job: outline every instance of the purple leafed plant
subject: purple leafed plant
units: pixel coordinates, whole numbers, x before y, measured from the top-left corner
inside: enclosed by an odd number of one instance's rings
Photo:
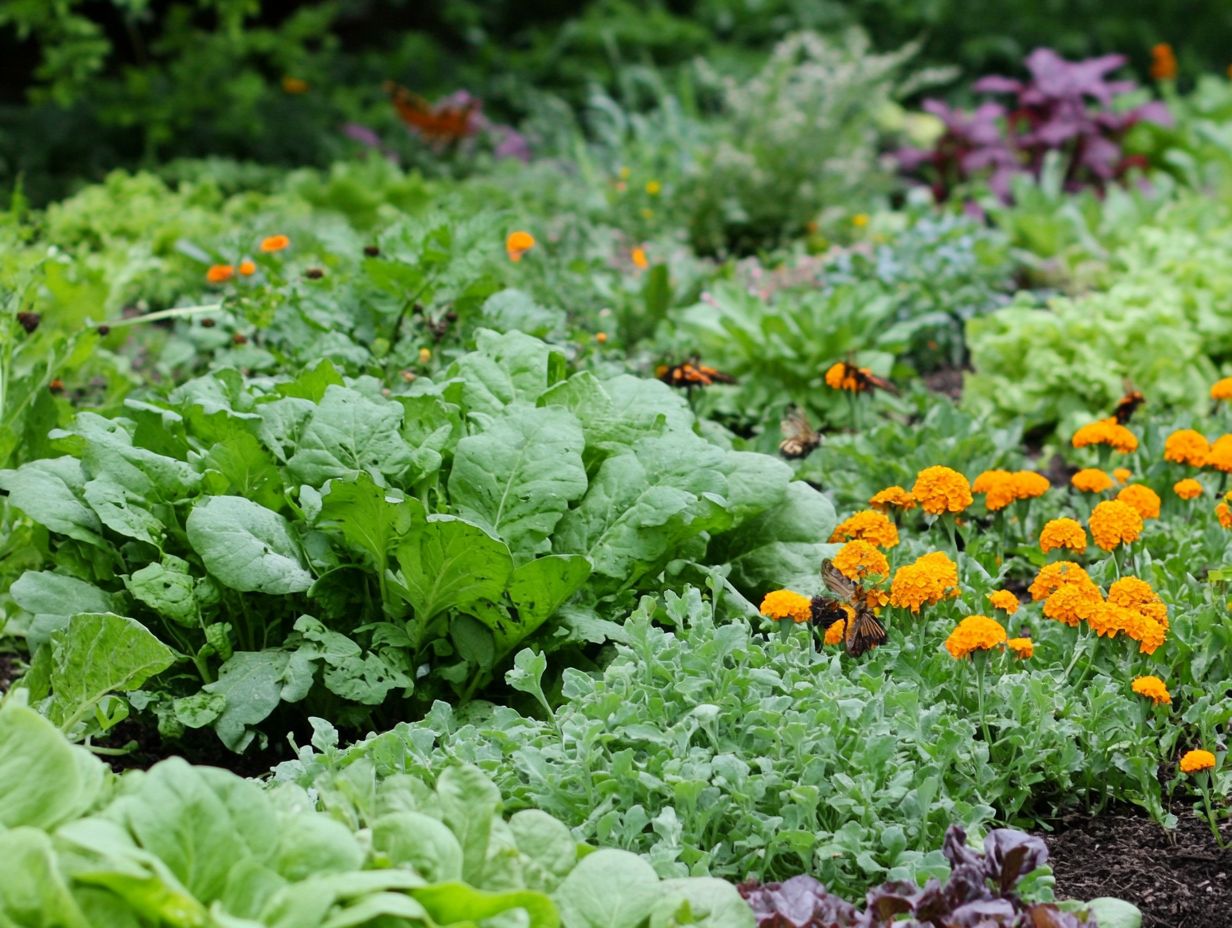
[[[1028,904],[1015,894],[1019,881],[1047,861],[1048,851],[1042,840],[1012,829],[994,829],[985,839],[983,853],[966,848],[964,830],[955,824],[947,831],[942,850],[952,870],[945,883],[932,879],[922,888],[907,882],[888,882],[867,892],[864,911],[829,893],[821,882],[803,874],[780,883],[760,884],[752,880],[740,885],[739,891],[752,908],[759,928],[900,928],[1093,928],[1095,923],[1048,904]]]
[[[974,84],[976,92],[1011,96],[1012,103],[984,102],[972,114],[955,110],[940,101],[926,100],[924,108],[941,119],[945,130],[932,150],[909,148],[896,153],[902,169],[913,173],[928,167],[934,194],[940,200],[946,199],[958,184],[977,178],[986,178],[991,190],[1005,201],[1009,198],[1010,178],[1023,172],[1038,177],[1050,152],[1059,152],[1065,169],[1064,185],[1070,192],[1088,187],[1100,190],[1124,177],[1131,168],[1147,166],[1144,157],[1124,154],[1122,142],[1129,129],[1142,120],[1169,126],[1172,117],[1163,102],[1153,101],[1131,108],[1117,108],[1117,100],[1137,86],[1131,81],[1108,79],[1108,75],[1126,63],[1123,55],[1108,55],[1075,62],[1067,61],[1049,48],[1033,51],[1025,61],[1030,77],[1025,81],[999,76],[986,76]]]

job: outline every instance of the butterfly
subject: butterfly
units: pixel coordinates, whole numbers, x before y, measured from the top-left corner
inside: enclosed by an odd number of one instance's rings
[[[887,635],[885,628],[875,614],[865,591],[856,583],[840,572],[829,559],[822,563],[821,572],[823,581],[828,590],[836,596],[839,601],[853,607],[854,616],[849,619],[843,610],[843,618],[846,623],[845,632],[845,644],[849,655],[858,656],[886,641]]]
[[[899,394],[898,388],[890,381],[872,373],[869,369],[859,367],[849,359],[839,362],[843,365],[842,376],[843,382],[847,382],[849,378],[854,383],[856,388],[855,392],[871,392],[876,389],[880,389],[895,395]]]
[[[431,143],[453,143],[478,131],[473,119],[479,107],[479,101],[469,97],[460,103],[445,101],[435,105],[390,80],[383,85],[400,117],[409,127]]]
[[[811,426],[803,412],[797,407],[789,407],[780,423],[783,437],[779,444],[779,451],[785,458],[794,459],[806,457],[819,445],[821,439],[817,431]]]
[[[671,386],[687,389],[720,383],[733,384],[737,382],[735,378],[712,367],[700,364],[696,355],[677,365],[660,365],[656,370],[657,378]]]
[[[1126,393],[1118,402],[1113,413],[1113,417],[1119,425],[1125,425],[1137,409],[1146,402],[1144,395],[1139,391],[1133,388],[1132,383],[1127,379],[1124,384]]]

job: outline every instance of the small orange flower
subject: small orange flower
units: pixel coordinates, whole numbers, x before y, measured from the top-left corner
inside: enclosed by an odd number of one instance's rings
[[[916,481],[912,489],[912,494],[919,502],[925,512],[935,515],[962,512],[973,503],[970,485],[963,475],[952,469],[944,466],[932,466],[923,469],[917,475]]]
[[[1056,562],[1048,564],[1041,568],[1028,590],[1034,602],[1044,600],[1061,587],[1069,584],[1094,585],[1090,577],[1082,566],[1068,562]]]
[[[252,276],[256,270],[256,266],[253,261],[246,259],[239,264],[238,269],[241,276]]]
[[[1232,529],[1232,510],[1229,509],[1229,504],[1226,498],[1215,506],[1215,511],[1218,520],[1221,526],[1226,529]]]
[[[1089,519],[1089,527],[1096,544],[1105,551],[1111,551],[1121,544],[1127,544],[1137,540],[1143,530],[1143,519],[1137,510],[1121,500],[1107,500],[1098,504],[1092,512]]]
[[[883,510],[892,507],[909,510],[916,506],[916,501],[913,495],[903,487],[895,485],[879,491],[869,500],[870,505],[879,510]]]
[[[852,539],[862,539],[882,548],[892,548],[900,542],[897,529],[893,522],[882,513],[874,510],[867,510],[856,513],[835,527],[830,542],[840,542]]]
[[[1203,492],[1203,487],[1196,479],[1190,478],[1186,478],[1179,481],[1173,485],[1173,490],[1178,497],[1184,500],[1190,500],[1200,496]]]
[[[1113,418],[1108,418],[1083,426],[1076,431],[1071,441],[1075,449],[1093,445],[1107,445],[1120,452],[1128,453],[1136,450],[1138,443],[1136,436]]]
[[[943,598],[959,596],[957,566],[944,552],[932,552],[922,556],[912,563],[899,568],[894,574],[890,594],[890,605],[910,609],[912,613],[918,614],[922,605],[939,603]]]
[[[768,593],[764,598],[760,607],[760,613],[764,616],[777,620],[788,618],[797,623],[807,622],[811,616],[811,602],[810,598],[789,590],[781,589]]]
[[[824,645],[836,645],[844,642],[846,629],[846,623],[842,621],[833,622],[826,630],[823,640]],[[841,605],[847,616],[847,622],[854,620],[854,609],[846,604]]]
[[[1095,632],[1097,636],[1115,638],[1118,633],[1127,630],[1132,621],[1133,612],[1117,604],[1104,601],[1098,603],[1089,615],[1085,617],[1089,627]]]
[[[1166,630],[1169,626],[1166,605],[1149,584],[1137,577],[1125,576],[1113,582],[1109,589],[1108,600],[1145,615]]]
[[[505,245],[508,258],[513,262],[520,262],[524,254],[535,246],[536,242],[532,234],[522,230],[517,230],[512,232],[507,236]]]
[[[265,237],[260,244],[260,251],[264,253],[273,253],[285,250],[290,244],[290,240],[288,236],[280,234]]]
[[[206,279],[208,283],[215,284],[223,283],[229,280],[234,276],[235,270],[233,266],[228,264],[216,264],[209,267],[206,274]]]
[[[637,246],[632,249],[630,254],[632,262],[638,269],[645,270],[649,265],[649,260],[645,248],[641,246]]]
[[[1067,549],[1080,553],[1085,552],[1087,545],[1086,533],[1080,523],[1071,518],[1057,518],[1046,523],[1041,532],[1040,539],[1040,548],[1046,554],[1052,550]]]
[[[1113,468],[1112,475],[1118,483],[1125,483],[1132,477],[1132,473],[1128,468],[1122,467]]]
[[[1177,63],[1175,54],[1170,44],[1166,43],[1159,43],[1152,47],[1152,63],[1150,69],[1151,77],[1157,80],[1170,80],[1175,78],[1177,73]]]
[[[1049,479],[1038,472],[1024,470],[1015,472],[1011,475],[1011,486],[1017,499],[1031,499],[1043,496],[1051,486]]]
[[[1199,749],[1189,751],[1181,758],[1179,766],[1182,773],[1194,773],[1215,768],[1216,760],[1214,754],[1208,751]]]
[[[994,608],[1005,612],[1011,615],[1015,613],[1021,604],[1015,594],[1007,590],[1003,589],[991,592],[987,595],[987,599]]]
[[[1159,517],[1161,509],[1161,499],[1152,489],[1141,484],[1132,484],[1125,487],[1117,494],[1116,499],[1126,503],[1136,510],[1143,519],[1155,519]]]
[[[1227,377],[1219,380],[1210,388],[1210,397],[1214,400],[1220,401],[1232,399],[1232,377]]]
[[[1232,433],[1220,437],[1210,445],[1210,449],[1203,466],[1211,467],[1224,473],[1232,473]]]
[[[995,469],[980,473],[971,484],[971,492],[975,494],[981,494],[985,496],[985,508],[990,512],[999,511],[1017,499],[1013,484],[1013,474],[1003,469]]]
[[[971,615],[963,619],[947,638],[944,646],[954,659],[963,659],[978,650],[990,650],[1007,642],[1007,636],[1005,630],[997,621],[982,615]]]
[[[1201,467],[1205,465],[1206,459],[1210,452],[1210,445],[1205,436],[1193,429],[1181,429],[1170,434],[1165,442],[1164,458],[1168,461],[1177,463],[1188,464],[1195,467]]]
[[[851,580],[859,582],[870,576],[887,577],[890,572],[888,561],[882,553],[868,541],[857,539],[845,543],[833,559],[834,567]]]
[[[1033,655],[1034,648],[1032,639],[1028,637],[1017,637],[1008,639],[1006,643],[1007,647],[1021,660],[1030,659]]]
[[[1152,700],[1156,704],[1170,704],[1172,699],[1163,680],[1156,676],[1150,675],[1136,677],[1132,683],[1132,692]]]
[[[1101,493],[1113,485],[1112,479],[1103,471],[1095,468],[1085,468],[1075,473],[1071,479],[1071,483],[1074,488],[1082,492]]]
[[[1102,593],[1094,583],[1089,580],[1085,583],[1066,583],[1059,587],[1046,598],[1042,612],[1046,617],[1076,628],[1083,621],[1092,621],[1098,611],[1104,604]]]

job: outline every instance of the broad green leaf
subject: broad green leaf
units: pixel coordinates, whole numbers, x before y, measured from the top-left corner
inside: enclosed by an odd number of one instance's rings
[[[372,824],[372,844],[374,849],[389,860],[392,865],[408,866],[431,883],[461,880],[463,871],[462,849],[452,831],[438,819],[417,811],[397,811],[382,816]]]
[[[749,452],[728,451],[724,471],[727,481],[727,499],[731,513],[736,520],[741,521],[782,503],[793,476],[793,471],[787,463],[769,455]]]
[[[81,612],[111,612],[116,610],[115,597],[91,584],[73,577],[48,571],[26,571],[10,588],[10,595],[21,608],[35,615],[34,623],[26,636],[32,652],[45,642],[53,631],[64,626],[72,615]]]
[[[0,471],[0,488],[8,491],[10,504],[51,531],[92,545],[103,546],[102,525],[97,515],[82,500],[86,478],[80,462],[71,456],[33,461],[15,470]]]
[[[297,451],[299,436],[318,407],[311,401],[296,397],[285,397],[258,405],[256,411],[261,420],[258,430],[258,434],[264,446],[270,450],[278,461],[285,464]]]
[[[501,653],[508,651],[534,632],[585,583],[591,572],[591,566],[587,558],[577,555],[551,555],[527,562],[515,568],[509,583],[508,592],[513,608],[507,617],[486,612],[476,614],[476,618],[488,624],[495,636],[496,646]]]
[[[328,816],[308,814],[302,809],[282,816],[278,830],[278,844],[271,866],[285,879],[299,881],[331,873],[345,873],[362,869],[366,853],[351,828]]]
[[[256,735],[252,727],[265,720],[282,701],[296,702],[305,697],[312,686],[315,669],[311,655],[306,652],[271,651],[236,651],[220,669],[218,679],[203,688],[207,693],[220,694],[226,699],[225,707],[214,724],[220,739],[230,750],[242,752]]]
[[[571,502],[585,493],[587,481],[581,455],[585,437],[574,415],[559,408],[513,407],[479,433],[465,438],[458,443],[448,485],[451,501],[461,515],[480,524],[507,543],[515,555],[533,555],[549,549],[548,538]]]
[[[435,475],[441,468],[443,456],[456,442],[462,431],[460,411],[457,405],[445,401],[443,397],[430,393],[397,397],[404,410],[402,437],[412,450],[412,481],[417,481]]]
[[[390,476],[401,474],[411,463],[411,450],[401,438],[402,406],[392,401],[371,399],[352,389],[330,385],[299,436],[298,447],[288,462],[288,469],[297,480],[319,487],[328,480],[337,478],[352,479],[361,471],[371,470]]]
[[[131,425],[130,420],[104,418],[93,413],[84,412],[79,414],[65,434],[77,437],[70,444],[81,443],[81,457],[83,470],[91,479],[104,477],[124,488],[133,498],[172,503],[179,502],[191,493],[201,480],[192,466],[182,461],[135,446],[127,427]]]
[[[513,890],[501,892],[488,892],[460,882],[433,885],[411,890],[411,894],[437,923],[441,925],[478,923],[513,910],[523,910],[529,918],[525,923],[530,928],[558,928],[560,918],[550,898],[542,893],[529,890]]]
[[[70,744],[53,724],[33,710],[10,700],[0,706],[0,831],[26,826],[48,830],[88,810],[102,792],[106,770],[102,763],[85,749]],[[12,880],[0,880],[5,885]]]
[[[1142,912],[1135,906],[1127,901],[1111,897],[1101,897],[1088,901],[1085,906],[1095,917],[1096,923],[1102,928],[1140,928],[1143,918]]]
[[[655,906],[650,919],[650,928],[675,928],[689,924],[703,925],[707,928],[752,928],[757,923],[750,906],[740,895],[735,886],[725,880],[695,876],[694,878],[666,880],[659,884],[662,897]]]
[[[269,507],[279,506],[283,496],[283,486],[281,474],[271,455],[252,434],[245,432],[231,436],[225,441],[215,444],[199,462],[203,470],[204,488],[212,495],[238,495]]]
[[[139,688],[146,680],[171,666],[177,656],[141,624],[133,619],[109,613],[82,613],[72,617],[64,628],[52,634],[50,642],[53,657],[50,678],[52,698],[48,716],[66,731],[95,707],[103,697],[109,694]]]
[[[325,666],[323,676],[326,687],[335,694],[362,704],[380,705],[392,689],[412,687],[413,680],[377,653],[362,653],[360,646],[343,634],[329,630],[319,621],[309,616],[301,616],[294,626],[307,643],[299,647],[301,652],[321,659]]]
[[[468,765],[447,766],[438,779],[437,793],[444,822],[454,834],[462,851],[462,876],[469,884],[482,886],[493,826],[501,812],[501,793],[492,782],[479,768]]]
[[[303,372],[294,380],[277,384],[274,389],[282,396],[299,397],[317,403],[321,402],[330,386],[344,386],[344,379],[329,359],[322,359],[312,368]]]
[[[404,586],[399,591],[414,608],[421,621],[426,622],[445,610],[462,606],[480,599],[497,600],[504,591],[514,567],[507,546],[473,523],[452,516],[432,515],[396,549]]]
[[[494,294],[485,301],[482,307],[482,320],[484,325],[492,329],[505,332],[516,331],[543,338],[565,323],[565,313],[558,309],[549,309],[539,305],[525,292],[514,289],[507,289]]]
[[[156,547],[161,547],[164,531],[162,522],[144,507],[145,498],[130,491],[106,474],[87,482],[84,488],[84,497],[104,525],[119,535],[145,542]]]
[[[194,626],[198,624],[198,608],[194,593],[195,581],[189,572],[189,565],[185,560],[166,554],[160,563],[152,563],[125,578],[125,585],[133,597],[160,615],[170,619],[183,626]]]
[[[529,888],[550,892],[556,888],[578,862],[578,846],[568,826],[539,809],[525,809],[511,816],[508,823],[519,850],[527,859],[523,872]]]
[[[459,358],[450,369],[450,376],[457,378],[455,395],[467,413],[480,412],[496,416],[507,406],[519,400],[532,403],[549,387],[561,379],[565,366],[564,357],[557,348],[549,346],[537,339],[519,332],[510,332],[503,335],[481,328],[476,335],[477,350]]]
[[[331,480],[323,497],[318,524],[324,527],[337,527],[349,544],[365,554],[367,563],[383,574],[387,566],[389,553],[393,545],[411,529],[412,524],[423,521],[423,509],[417,500],[407,498],[399,491],[379,487],[369,473],[359,473],[353,481]]]
[[[6,875],[0,882],[0,926],[7,928],[106,928],[98,922],[87,918],[75,899],[67,879],[58,863],[58,857],[50,836],[37,828],[18,827],[0,833],[0,855]]]
[[[189,541],[211,574],[228,587],[241,591],[283,594],[306,590],[312,585],[312,576],[303,566],[298,548],[287,522],[282,516],[258,504],[240,497],[222,496],[209,498],[195,507],[188,517],[186,527]]]
[[[586,856],[563,881],[553,895],[564,924],[574,928],[639,928],[649,916],[660,896],[659,880],[651,865],[638,856],[629,852],[611,849],[601,849]]]

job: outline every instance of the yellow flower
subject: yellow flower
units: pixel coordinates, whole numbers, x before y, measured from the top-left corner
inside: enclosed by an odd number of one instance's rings
[[[1122,467],[1113,468],[1112,475],[1118,483],[1125,483],[1132,477],[1132,473],[1128,468]]]
[[[1126,576],[1117,580],[1109,587],[1108,600],[1112,602],[1140,613],[1162,626],[1166,630],[1169,626],[1167,606],[1148,583],[1136,577]]]
[[[1031,658],[1033,655],[1034,648],[1032,639],[1028,637],[1018,637],[1008,639],[1006,643],[1007,647],[1020,659],[1025,660]]]
[[[1066,562],[1056,562],[1043,566],[1028,589],[1033,601],[1045,600],[1060,587],[1070,584],[1082,584],[1093,585],[1093,582],[1083,567],[1077,564]]]
[[[1097,612],[1104,604],[1102,594],[1097,586],[1089,580],[1085,583],[1065,583],[1059,587],[1046,598],[1042,612],[1046,617],[1076,628],[1083,621],[1091,622]]]
[[[425,347],[421,347],[418,352],[418,359],[420,364],[426,364],[430,362],[432,355],[431,349]]]
[[[645,248],[641,246],[637,246],[632,249],[630,254],[632,262],[639,270],[644,270],[649,266],[649,262]]]
[[[864,228],[869,224],[870,218],[868,214],[862,212],[854,214],[851,218],[851,222],[853,226],[860,229]]]
[[[1121,544],[1127,544],[1137,540],[1143,530],[1143,519],[1137,510],[1121,500],[1107,500],[1098,504],[1090,515],[1089,524],[1091,534],[1096,544],[1105,551],[1111,551]]]
[[[1133,484],[1123,487],[1115,498],[1129,505],[1136,510],[1143,519],[1154,519],[1159,517],[1161,508],[1161,499],[1152,489],[1141,484]]]
[[[206,274],[206,279],[208,283],[214,284],[223,283],[229,280],[234,276],[235,270],[233,266],[226,264],[216,264],[209,267]]]
[[[1190,500],[1195,498],[1203,493],[1203,487],[1196,479],[1190,478],[1186,478],[1179,481],[1173,485],[1174,493],[1180,498],[1184,500]]]
[[[1136,450],[1138,443],[1136,436],[1113,418],[1108,418],[1083,426],[1076,431],[1071,442],[1076,449],[1092,445],[1107,445],[1118,451],[1127,453]]]
[[[661,183],[657,180],[651,179],[645,185],[645,190],[648,195],[653,196],[657,196],[661,193],[662,187]]]
[[[517,230],[512,232],[507,236],[505,245],[508,258],[513,262],[520,262],[524,254],[535,246],[535,239],[529,232],[522,230]]]
[[[1232,399],[1232,377],[1227,377],[1219,380],[1210,388],[1210,396],[1212,400],[1227,400]]]
[[[1136,677],[1132,683],[1132,692],[1150,699],[1156,704],[1170,704],[1172,699],[1163,680],[1156,676],[1149,675]]]
[[[1173,432],[1166,440],[1165,444],[1164,457],[1167,461],[1201,467],[1205,465],[1206,459],[1210,452],[1210,445],[1205,436],[1193,429],[1184,429]]]
[[[1213,769],[1216,764],[1216,759],[1213,753],[1199,749],[1187,752],[1180,760],[1180,771],[1186,773],[1193,773]]]
[[[764,598],[760,606],[760,613],[764,616],[777,620],[788,618],[797,623],[807,622],[811,616],[811,602],[810,598],[789,590],[781,589],[768,593]]]
[[[1112,486],[1113,481],[1104,471],[1094,468],[1085,468],[1075,473],[1071,479],[1071,483],[1074,488],[1082,492],[1100,493]]]
[[[959,596],[957,566],[944,552],[931,552],[920,557],[914,563],[898,568],[892,580],[889,604],[898,607],[908,608],[917,615],[922,605],[936,603],[947,597]]]
[[[854,539],[862,539],[880,548],[892,548],[900,542],[897,529],[893,522],[882,513],[872,510],[866,510],[857,513],[840,523],[834,530],[829,542],[838,542]]]
[[[1232,473],[1232,434],[1220,436],[1211,446],[1203,466],[1212,467],[1224,473]]]
[[[869,542],[861,539],[856,539],[845,544],[833,558],[833,565],[849,579],[859,582],[870,576],[887,577],[890,571],[888,562],[883,554]]]
[[[919,502],[925,512],[935,515],[961,512],[973,503],[970,485],[965,477],[953,469],[943,466],[932,466],[923,469],[917,475],[916,481],[912,489],[912,494]]]
[[[1040,540],[1040,549],[1046,553],[1053,550],[1066,549],[1081,553],[1087,549],[1087,537],[1082,525],[1072,518],[1058,518],[1047,522],[1041,531]]]
[[[879,491],[869,500],[870,505],[876,509],[884,511],[886,508],[893,507],[909,510],[916,506],[916,501],[909,491],[900,486],[895,485]]]
[[[290,240],[288,236],[280,234],[265,237],[258,246],[263,253],[272,253],[284,250],[290,245]]]
[[[994,608],[1001,610],[1011,615],[1016,612],[1020,605],[1019,601],[1015,594],[1007,590],[1003,589],[991,592],[987,595],[987,599]]]
[[[989,650],[1007,642],[1007,636],[1005,630],[997,621],[982,615],[972,615],[963,619],[947,638],[944,646],[954,659],[963,659],[978,650]]]

